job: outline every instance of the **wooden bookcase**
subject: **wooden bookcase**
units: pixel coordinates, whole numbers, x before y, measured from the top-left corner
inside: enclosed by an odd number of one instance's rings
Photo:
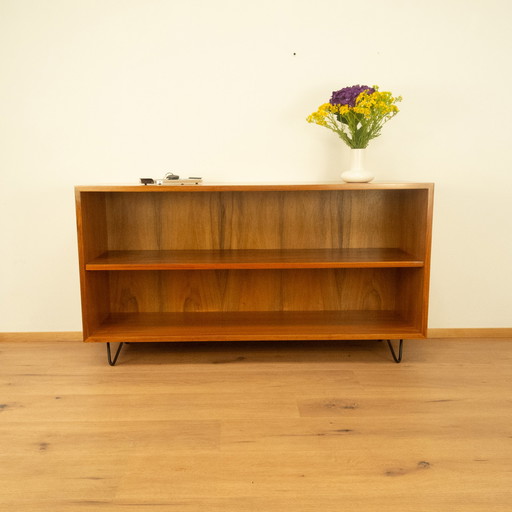
[[[77,217],[84,342],[144,342],[256,340],[407,339],[426,337],[427,321],[433,192],[433,184],[394,184],[228,185],[156,186],[76,186]]]

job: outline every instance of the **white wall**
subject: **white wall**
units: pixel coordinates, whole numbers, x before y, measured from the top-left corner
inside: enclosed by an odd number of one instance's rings
[[[376,84],[404,97],[400,114],[384,128],[382,137],[370,145],[369,163],[379,180],[436,182],[430,327],[511,327],[512,283],[512,153],[510,147],[512,108],[512,74],[510,65],[512,4],[506,0],[366,0],[362,2],[339,0],[214,0],[0,0],[0,245],[0,331],[60,331],[81,330],[73,190],[75,184],[136,182],[140,176],[160,177],[169,169],[183,175],[202,175],[209,181],[278,182],[337,180],[349,152],[335,135],[323,128],[305,123],[305,117],[329,98],[332,91],[351,84]]]

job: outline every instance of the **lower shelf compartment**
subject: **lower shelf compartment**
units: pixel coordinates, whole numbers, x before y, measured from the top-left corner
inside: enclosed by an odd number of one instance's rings
[[[213,341],[275,340],[329,340],[423,338],[424,334],[415,326],[406,321],[395,311],[276,311],[266,312],[256,311],[254,312],[207,312],[163,313],[123,313],[113,314],[86,338],[87,342],[158,342]]]

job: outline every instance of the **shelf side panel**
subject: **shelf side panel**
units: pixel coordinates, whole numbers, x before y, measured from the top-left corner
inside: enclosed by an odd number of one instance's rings
[[[429,305],[425,305],[424,300],[425,268],[417,268],[415,269],[410,269],[407,274],[400,274],[398,284],[397,308],[400,313],[409,323],[413,325],[421,332],[426,335],[427,324],[426,319],[426,313],[425,308]]]
[[[105,273],[93,273],[86,271],[86,263],[106,252],[108,247],[105,194],[100,192],[81,192],[77,190],[76,195],[77,225],[82,316],[82,322],[84,339],[99,326],[110,313],[108,277]]]
[[[108,250],[108,240],[106,210],[105,194],[99,193],[81,193],[77,195],[77,211],[78,241],[79,251],[81,258],[81,264],[93,259]]]
[[[426,335],[428,324],[429,290],[430,274],[433,202],[433,186],[426,189],[410,190],[405,190],[401,192],[406,198],[403,205],[403,218],[406,220],[403,225],[402,238],[401,244],[403,249],[424,261],[423,267],[411,273],[409,279],[400,283],[403,299],[400,308],[404,315],[408,318]]]

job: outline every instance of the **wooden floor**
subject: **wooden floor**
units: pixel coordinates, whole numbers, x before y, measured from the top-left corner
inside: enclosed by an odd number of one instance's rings
[[[107,366],[105,345],[73,342],[1,342],[0,349],[0,509],[8,511],[119,511],[270,512],[333,511],[496,512],[512,510],[512,339],[438,339],[406,342],[403,364],[396,365],[382,342],[311,342],[129,345],[123,350],[117,367]]]

